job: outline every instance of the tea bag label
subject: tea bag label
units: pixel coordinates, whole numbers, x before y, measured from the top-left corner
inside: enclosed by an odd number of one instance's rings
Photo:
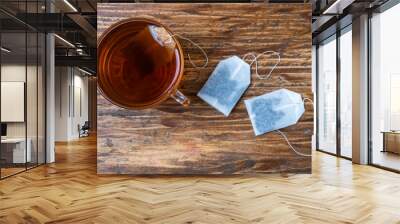
[[[256,136],[272,131],[287,127],[296,124],[304,112],[305,111],[304,104],[300,94],[286,89],[280,89],[263,95],[252,98],[244,101]]]
[[[198,93],[197,96],[222,113],[226,116],[228,116],[243,94],[250,84],[251,77],[250,76],[250,66],[243,60],[236,56],[233,56],[224,60],[220,61],[205,84],[202,88]]]
[[[162,46],[170,48],[175,48],[175,43],[172,38],[172,37],[165,28],[153,25],[149,25],[148,28],[154,40],[156,41]]]

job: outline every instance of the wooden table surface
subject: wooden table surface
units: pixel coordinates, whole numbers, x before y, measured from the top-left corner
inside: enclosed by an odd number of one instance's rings
[[[311,8],[309,4],[271,4],[261,3],[239,4],[207,3],[195,4],[103,3],[98,5],[98,38],[107,27],[120,20],[132,17],[143,17],[152,18],[166,25],[175,33],[189,38],[204,48],[210,58],[207,68],[193,68],[186,58],[184,78],[179,89],[192,100],[189,108],[184,108],[173,100],[169,99],[156,108],[141,110],[126,110],[113,105],[98,94],[98,138],[97,157],[98,174],[126,174],[143,175],[172,174],[176,175],[249,174],[281,172],[306,173],[311,172],[311,158],[297,155],[290,149],[284,139],[278,133],[270,133],[255,137],[243,100],[279,89],[284,88],[300,93],[305,97],[312,98],[311,61]],[[281,62],[268,81],[255,78],[253,69],[252,83],[229,117],[225,117],[196,96],[196,95],[220,60],[233,55],[242,56],[249,52],[261,53],[266,50],[278,51],[281,55]],[[310,153],[313,130],[313,105],[306,102],[306,112],[296,125],[283,129],[294,146],[304,153]],[[181,40],[185,52],[190,54],[195,64],[201,65],[204,61],[202,54],[195,47]],[[274,59],[266,57],[259,62],[260,73],[266,73],[273,64]]]

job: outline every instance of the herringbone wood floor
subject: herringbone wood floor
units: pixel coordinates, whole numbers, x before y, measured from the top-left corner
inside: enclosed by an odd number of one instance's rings
[[[0,181],[0,223],[165,223],[171,224],[188,223],[344,223],[400,223],[400,175],[367,166],[352,165],[349,161],[316,152],[313,158],[313,175],[270,175],[250,177],[158,177],[96,176],[96,139],[92,137],[80,141],[57,145],[57,162],[51,165],[43,166],[19,175]]]

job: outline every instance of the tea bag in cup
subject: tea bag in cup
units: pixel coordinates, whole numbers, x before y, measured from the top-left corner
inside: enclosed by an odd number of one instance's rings
[[[127,40],[118,43],[118,47],[124,55],[117,58],[114,56],[114,61],[111,65],[125,74],[152,74],[161,72],[172,65],[175,60],[177,47],[175,42],[169,32],[165,28],[155,25],[148,25],[139,28],[136,34],[126,37]],[[130,75],[123,77],[126,79]],[[130,67],[130,71],[126,70]]]
[[[249,115],[253,128],[254,132],[256,136],[269,132],[277,130],[296,124],[305,111],[304,102],[300,94],[286,89],[281,89],[245,100],[245,105]]]

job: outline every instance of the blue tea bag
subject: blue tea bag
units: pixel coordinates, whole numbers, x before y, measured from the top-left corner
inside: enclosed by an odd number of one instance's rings
[[[301,95],[295,92],[285,89],[281,89],[260,96],[254,97],[245,101],[246,108],[247,110],[256,136],[269,132],[290,126],[296,124],[305,111],[304,104]]]
[[[205,84],[202,88],[197,95],[199,97],[210,105],[215,108],[226,116],[228,116],[243,94],[250,84],[250,65],[235,55],[219,62],[215,69]]]

